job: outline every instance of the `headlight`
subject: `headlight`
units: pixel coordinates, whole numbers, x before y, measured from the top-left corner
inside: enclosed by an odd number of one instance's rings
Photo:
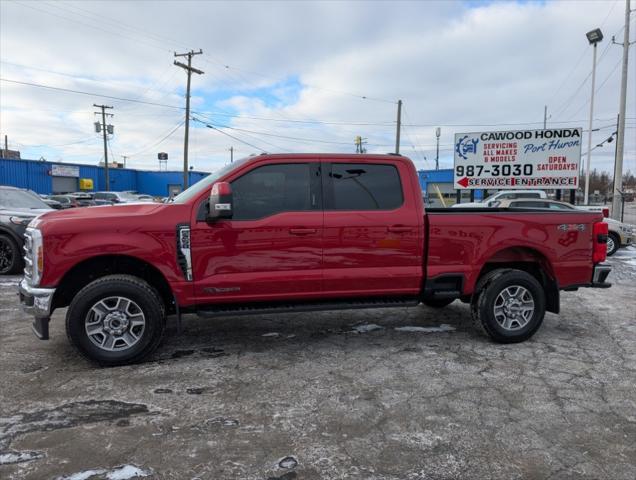
[[[35,228],[29,228],[27,231],[27,236],[30,237],[30,242],[28,239],[25,260],[28,268],[30,267],[31,284],[34,286],[38,286],[42,277],[44,263],[43,240],[42,234],[40,230]]]
[[[30,223],[33,218],[34,217],[29,217],[11,216],[10,219],[11,223],[18,225],[26,226]]]

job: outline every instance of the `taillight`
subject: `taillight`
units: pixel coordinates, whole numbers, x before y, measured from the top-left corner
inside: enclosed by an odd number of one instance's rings
[[[600,263],[606,260],[607,250],[608,228],[608,224],[603,222],[596,222],[593,227],[593,264]]]
[[[602,211],[604,217],[607,218],[609,217],[609,208],[603,208]]]

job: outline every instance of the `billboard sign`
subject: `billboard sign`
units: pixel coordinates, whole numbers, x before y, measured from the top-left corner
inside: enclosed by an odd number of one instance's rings
[[[505,131],[455,134],[454,151],[454,189],[576,189],[578,185],[579,162],[581,157],[582,128],[562,128],[557,129]]]
[[[67,165],[53,164],[51,167],[51,176],[74,177],[79,177],[80,175],[79,166]]]

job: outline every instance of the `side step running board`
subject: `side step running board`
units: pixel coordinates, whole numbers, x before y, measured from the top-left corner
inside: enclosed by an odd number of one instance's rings
[[[314,302],[290,303],[264,303],[220,305],[211,306],[204,309],[200,309],[196,312],[199,316],[208,318],[213,317],[290,313],[320,311],[355,309],[406,307],[418,306],[419,299],[412,297],[401,297],[397,298],[381,298],[375,299],[371,298],[351,300]]]

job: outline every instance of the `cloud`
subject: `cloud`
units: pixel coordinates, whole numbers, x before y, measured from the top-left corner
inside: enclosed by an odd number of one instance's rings
[[[623,15],[623,2],[365,2],[1,2],[0,7],[0,74],[6,78],[181,107],[184,103],[185,72],[172,65],[172,52],[202,48],[205,52],[192,61],[206,73],[192,76],[194,116],[213,125],[233,127],[225,132],[267,151],[354,151],[353,139],[357,134],[368,138],[370,152],[393,151],[397,98],[404,101],[402,152],[412,157],[419,169],[433,166],[436,125],[442,126],[441,166],[452,166],[452,136],[458,132],[517,128],[512,124],[534,122],[522,128],[540,128],[546,103],[551,116],[548,125],[587,126],[591,82],[583,82],[590,70],[592,52],[583,34],[601,23],[606,39],[599,47],[595,117],[594,146],[612,134],[618,107],[621,47],[608,45],[611,35],[621,31]],[[96,164],[102,156],[101,140],[93,131],[93,103],[112,104],[116,133],[111,142],[114,155],[130,155],[129,164],[141,168],[158,168],[157,151],[168,151],[170,168],[179,169],[183,147],[182,110],[47,90],[1,82],[0,87],[0,128],[26,157]],[[257,150],[194,121],[191,128],[190,164],[207,171],[228,162],[231,144],[239,157]],[[629,91],[625,167],[636,171],[636,103],[633,88]],[[613,169],[613,143],[594,151],[592,165],[604,170]],[[630,59],[630,77],[634,78],[636,61]]]

